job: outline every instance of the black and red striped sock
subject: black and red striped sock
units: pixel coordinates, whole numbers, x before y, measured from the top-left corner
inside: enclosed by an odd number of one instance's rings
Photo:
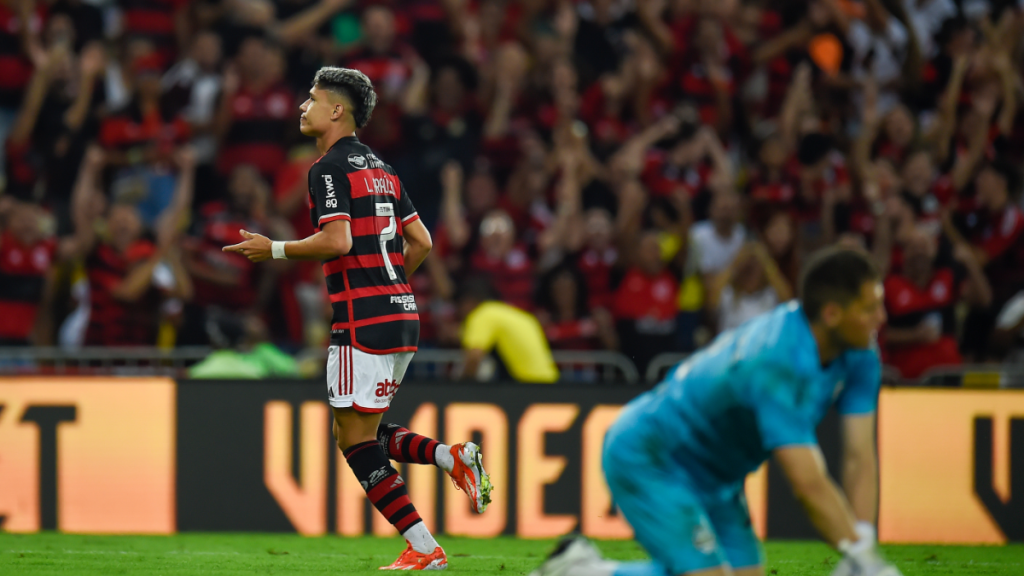
[[[376,441],[368,441],[349,447],[343,453],[350,467],[364,489],[370,501],[393,526],[403,535],[422,520],[411,501],[404,481],[392,465]]]
[[[385,454],[390,458],[398,462],[437,465],[442,464],[437,461],[437,446],[444,446],[438,441],[418,434],[396,424],[383,423],[379,425],[377,432],[378,441]]]

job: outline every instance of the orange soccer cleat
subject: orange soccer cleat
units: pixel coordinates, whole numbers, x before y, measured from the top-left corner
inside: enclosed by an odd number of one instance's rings
[[[455,486],[466,493],[470,498],[473,511],[477,513],[483,513],[491,501],[490,494],[493,488],[488,475],[482,465],[482,457],[479,447],[470,441],[460,444],[453,445],[450,450],[455,462],[453,470],[449,473]]]
[[[410,543],[406,549],[391,565],[380,567],[380,570],[444,570],[448,567],[446,555],[441,547],[436,547],[432,553],[428,554],[421,553],[414,550]]]

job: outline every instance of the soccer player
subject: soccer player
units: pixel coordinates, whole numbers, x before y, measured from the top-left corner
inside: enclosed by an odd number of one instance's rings
[[[417,305],[406,277],[417,269],[431,250],[431,238],[394,170],[357,139],[354,130],[366,126],[377,100],[370,80],[360,71],[326,66],[316,73],[308,99],[301,105],[300,128],[303,134],[314,137],[321,155],[308,173],[310,217],[316,233],[300,241],[276,241],[242,230],[243,242],[223,248],[258,262],[270,259],[321,260],[334,312],[327,366],[327,395],[334,414],[333,431],[340,449],[374,506],[407,539],[408,547],[394,563],[381,569],[398,570],[437,570],[447,568],[446,555],[422,522],[408,496],[406,485],[388,460],[438,466],[448,472],[457,487],[466,492],[476,513],[485,511],[491,489],[478,446],[470,442],[449,446],[394,425],[381,422],[416,350],[419,333]]]
[[[743,490],[745,477],[772,455],[782,469],[809,516],[826,541],[844,554],[835,574],[871,576],[898,576],[899,572],[881,558],[876,549],[874,526],[878,500],[875,417],[880,379],[880,361],[873,339],[885,316],[880,274],[865,254],[847,249],[830,248],[813,255],[803,272],[800,300],[788,302],[736,329],[722,334],[708,347],[674,368],[661,384],[630,402],[606,434],[603,467],[614,501],[654,561],[628,564],[607,561],[582,537],[565,540],[534,575],[551,576],[675,576],[687,574],[706,576],[763,576],[763,555],[750,521]],[[845,497],[828,475],[816,439],[815,428],[833,402],[842,416]]]

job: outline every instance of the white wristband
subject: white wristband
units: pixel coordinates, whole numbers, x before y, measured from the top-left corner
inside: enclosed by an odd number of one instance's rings
[[[285,252],[285,246],[286,242],[282,241],[273,241],[271,245],[271,250],[273,259],[279,259],[288,260]]]

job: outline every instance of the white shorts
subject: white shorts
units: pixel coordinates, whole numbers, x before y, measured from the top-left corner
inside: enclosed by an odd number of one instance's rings
[[[401,352],[377,355],[364,352],[351,346],[337,346],[333,345],[329,347],[327,365],[327,382],[329,403],[332,407],[341,408],[351,407],[361,412],[379,413],[387,410],[403,378],[415,352]]]

